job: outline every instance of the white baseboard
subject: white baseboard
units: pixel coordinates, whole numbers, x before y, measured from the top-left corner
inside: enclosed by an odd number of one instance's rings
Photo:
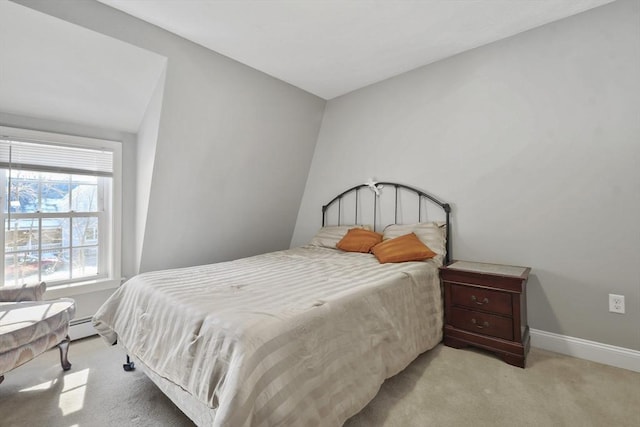
[[[566,336],[535,329],[530,329],[531,343],[532,346],[546,350],[608,365],[626,369],[640,373],[640,351],[610,345],[578,338]]]
[[[72,341],[75,340],[95,335],[98,333],[94,328],[91,321],[91,317],[85,317],[87,318],[75,319],[71,321],[69,331],[69,335]]]

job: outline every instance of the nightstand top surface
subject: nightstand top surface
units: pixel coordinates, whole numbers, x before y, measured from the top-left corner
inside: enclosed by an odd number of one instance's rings
[[[448,269],[493,274],[508,276],[521,277],[529,268],[524,267],[494,264],[465,261],[456,261],[445,267]]]

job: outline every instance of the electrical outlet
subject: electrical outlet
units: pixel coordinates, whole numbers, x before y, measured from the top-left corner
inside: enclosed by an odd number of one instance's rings
[[[624,314],[625,312],[625,298],[623,295],[609,294],[609,312]]]

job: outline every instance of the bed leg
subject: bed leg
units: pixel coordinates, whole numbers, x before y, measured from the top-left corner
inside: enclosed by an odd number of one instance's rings
[[[135,369],[135,365],[133,361],[131,361],[129,355],[127,355],[126,358],[126,362],[127,363],[123,364],[123,369],[128,372],[131,371],[132,371]]]
[[[58,346],[60,353],[60,358],[62,369],[66,371],[70,370],[71,366],[72,366],[68,359],[68,352],[70,341],[71,340],[68,334],[63,341],[58,344]]]

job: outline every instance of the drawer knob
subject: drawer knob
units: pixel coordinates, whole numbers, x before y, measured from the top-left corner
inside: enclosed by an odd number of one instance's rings
[[[471,321],[478,329],[483,329],[489,327],[489,322],[485,321],[480,324],[478,322],[475,318],[472,318]]]
[[[487,299],[486,297],[481,300],[481,301],[477,299],[475,295],[472,295],[470,299],[478,305],[483,305],[489,303],[488,297]]]

